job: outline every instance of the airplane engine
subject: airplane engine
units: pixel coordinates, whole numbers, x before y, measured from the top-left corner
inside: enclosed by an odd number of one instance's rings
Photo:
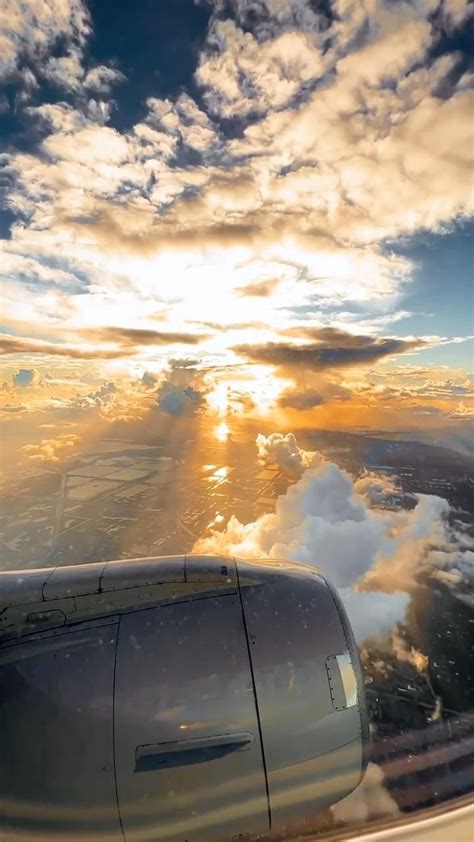
[[[321,810],[353,791],[363,776],[368,738],[368,721],[360,663],[347,615],[334,587],[311,568],[286,561],[233,559],[190,555],[105,562],[74,566],[0,573],[0,824],[3,839],[93,840],[112,842],[162,840],[173,842],[265,838],[266,834],[281,834],[310,823]]]

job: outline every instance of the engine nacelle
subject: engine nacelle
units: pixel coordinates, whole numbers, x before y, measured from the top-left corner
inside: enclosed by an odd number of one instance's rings
[[[353,790],[363,775],[368,737],[368,721],[360,663],[348,618],[335,589],[311,568],[289,562],[249,561],[207,556],[178,556],[0,573],[0,813],[3,832],[43,834],[49,839],[154,840],[198,842],[256,836],[297,827]]]

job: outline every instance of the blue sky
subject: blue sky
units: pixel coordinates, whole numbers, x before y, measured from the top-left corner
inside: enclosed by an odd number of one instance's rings
[[[413,237],[411,241],[396,249],[415,261],[413,280],[406,295],[406,307],[414,312],[414,317],[400,320],[398,329],[402,335],[414,332],[426,334],[432,333],[450,336],[472,335],[474,326],[474,295],[473,272],[474,244],[472,222],[467,222],[444,234],[427,234]],[[428,356],[434,361],[445,360],[448,364],[472,367],[473,343],[467,342],[462,344],[431,350]]]

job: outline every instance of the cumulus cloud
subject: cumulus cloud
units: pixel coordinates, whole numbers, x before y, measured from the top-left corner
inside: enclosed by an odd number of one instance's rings
[[[382,506],[386,504],[400,499],[400,488],[395,478],[385,475],[378,474],[365,470],[361,476],[354,482],[354,489],[357,493],[366,498],[369,503],[375,506]]]
[[[326,460],[318,451],[308,451],[300,447],[293,433],[273,433],[268,436],[258,434],[256,440],[257,450],[259,458],[262,462],[276,465],[293,476],[301,477],[305,470],[310,467],[321,466]],[[368,505],[380,508],[400,498],[400,489],[395,477],[388,476],[384,474],[376,474],[365,469],[360,476],[353,482],[353,491],[366,500]]]
[[[158,378],[152,373],[146,370],[141,377],[140,382],[145,389],[150,389],[155,388],[158,382]]]
[[[68,94],[91,92],[103,95],[110,94],[112,86],[124,80],[123,74],[115,68],[99,65],[86,70],[84,56],[87,42],[92,30],[91,17],[86,3],[81,0],[5,0],[0,11],[0,79],[5,81],[14,80],[22,86],[16,98],[17,105],[28,101],[31,91],[38,87],[37,76],[60,88]]]
[[[399,621],[403,620],[411,591],[416,587],[420,575],[442,566],[455,566],[463,556],[464,550],[460,542],[447,526],[448,502],[436,496],[418,495],[414,509],[396,511],[372,508],[366,495],[359,494],[350,475],[335,464],[308,454],[300,450],[293,436],[277,436],[257,438],[257,446],[264,457],[270,456],[294,464],[297,471],[302,469],[302,460],[311,458],[312,466],[303,471],[300,479],[278,498],[274,513],[264,514],[254,522],[243,524],[235,516],[231,517],[224,531],[213,530],[197,542],[194,549],[199,552],[214,552],[258,559],[266,557],[290,559],[316,567],[329,577],[340,590],[359,639],[385,631]]]
[[[185,360],[182,365],[178,360],[171,360],[169,369],[165,374],[156,392],[156,400],[158,408],[169,415],[180,416],[194,413],[203,403],[205,395],[205,390],[202,385],[200,373]]]
[[[80,436],[73,434],[63,434],[54,439],[43,439],[37,444],[26,445],[20,448],[20,453],[28,459],[32,461],[57,463],[65,456],[70,455],[70,451],[77,447],[80,440]]]
[[[61,38],[72,48],[80,49],[85,42],[90,31],[90,20],[86,5],[80,0],[28,0],[27,4],[20,0],[4,0],[0,14],[0,78],[7,78],[21,67],[23,60],[40,62]]]
[[[258,456],[262,461],[274,463],[284,470],[293,475],[300,476],[306,468],[318,461],[319,455],[314,452],[310,452],[300,448],[293,433],[282,434],[280,433],[272,433],[268,437],[258,433],[256,441]]]
[[[410,596],[407,592],[400,590],[388,594],[383,591],[367,591],[355,590],[346,587],[339,590],[349,616],[357,642],[362,642],[368,639],[387,635],[398,624],[404,622],[410,602]]]
[[[250,32],[240,28],[231,20],[217,20],[212,26],[208,40],[210,50],[202,55],[195,76],[197,83],[204,88],[204,98],[211,111],[225,117],[264,112],[284,106],[309,82],[322,76],[327,64],[316,33],[289,31],[278,34],[275,38],[261,42]]]
[[[84,383],[87,379],[74,384],[74,394],[70,397],[71,391],[61,394],[64,382],[59,381],[56,386],[57,392],[50,395],[40,396],[33,407],[22,407],[22,411],[32,411],[36,410],[49,412],[50,417],[58,416],[61,424],[65,424],[65,419],[71,419],[75,427],[78,420],[83,424],[94,423],[100,419],[109,422],[121,421],[125,422],[138,420],[143,418],[152,401],[152,394],[148,395],[139,385],[136,381],[119,378],[115,380],[106,380],[99,386],[88,392],[84,392]]]
[[[117,69],[103,65],[99,65],[89,70],[84,79],[84,87],[97,94],[110,94],[113,85],[119,84],[125,80],[125,76]]]
[[[43,68],[43,75],[53,84],[70,92],[74,92],[79,90],[82,84],[84,75],[84,69],[82,63],[82,51],[76,47],[70,49],[66,55],[57,57],[50,57]]]

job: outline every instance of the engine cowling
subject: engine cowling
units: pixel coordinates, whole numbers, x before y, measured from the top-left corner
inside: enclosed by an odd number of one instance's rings
[[[88,833],[88,838],[196,842],[285,831],[297,827],[356,788],[363,774],[369,734],[361,667],[347,615],[335,589],[311,568],[285,561],[248,561],[210,556],[178,556],[0,573],[0,798],[5,830],[41,832],[63,839]]]

